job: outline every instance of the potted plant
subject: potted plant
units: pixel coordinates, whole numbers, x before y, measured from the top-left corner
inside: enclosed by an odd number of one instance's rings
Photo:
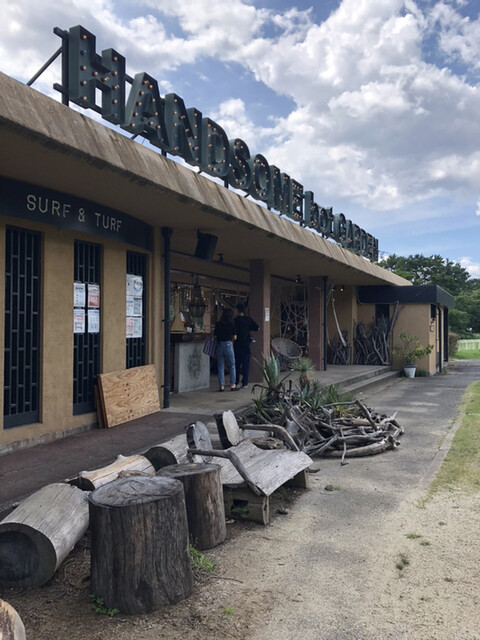
[[[393,353],[401,359],[405,376],[409,378],[415,378],[416,362],[424,356],[430,354],[433,349],[432,345],[421,346],[419,339],[415,336],[412,336],[402,332],[399,336],[401,343],[394,348]]]

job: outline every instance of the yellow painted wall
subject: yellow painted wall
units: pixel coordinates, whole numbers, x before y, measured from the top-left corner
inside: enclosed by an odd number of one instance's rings
[[[393,348],[399,343],[399,337],[400,333],[417,336],[422,346],[430,344],[435,347],[432,352],[417,362],[417,369],[423,370],[432,375],[437,371],[437,354],[440,348],[441,337],[439,329],[440,316],[437,308],[436,319],[434,323],[430,323],[430,304],[405,304],[398,307],[397,313],[391,340]],[[368,332],[375,315],[375,304],[357,304],[357,323],[363,322]],[[403,366],[398,357],[393,357],[393,368],[400,370]],[[390,312],[389,316],[391,320],[395,311],[395,304],[390,304],[389,308]]]
[[[417,362],[417,369],[427,371],[430,375],[436,372],[436,353],[438,346],[438,319],[436,323],[437,325],[434,331],[430,331],[430,304],[410,304],[408,305],[399,305],[396,321],[393,332],[393,342],[394,348],[399,342],[399,337],[401,333],[415,336],[419,339],[422,346],[430,344],[435,347],[432,353],[424,357]],[[394,357],[393,362],[394,369],[401,369],[403,364],[398,357]]]
[[[375,304],[357,304],[357,323],[364,323],[367,332],[375,318]],[[390,313],[392,313],[392,306],[390,306]]]
[[[0,445],[14,443],[18,441],[35,441],[42,437],[50,437],[76,428],[94,426],[97,422],[96,412],[73,416],[73,291],[74,241],[77,239],[100,244],[102,248],[100,305],[101,313],[101,373],[125,369],[126,347],[126,250],[139,251],[138,248],[92,236],[33,223],[23,224],[21,220],[2,218],[0,225],[0,280],[5,283],[5,225],[23,227],[42,232],[41,331],[41,359],[40,422],[6,429],[0,428]],[[155,360],[159,382],[163,379],[163,325],[161,321],[163,281],[161,250],[154,262],[148,260],[147,308],[144,312],[151,315],[147,320],[147,363]],[[0,288],[0,347],[4,342],[4,284]],[[0,382],[3,388],[3,370],[4,364],[3,356],[0,360]],[[159,240],[156,234],[153,242],[158,245]],[[0,396],[3,410],[3,392]]]

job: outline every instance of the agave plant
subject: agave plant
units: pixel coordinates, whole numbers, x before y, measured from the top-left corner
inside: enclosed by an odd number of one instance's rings
[[[353,402],[354,398],[353,394],[346,392],[342,392],[334,383],[323,389],[323,400],[322,404],[324,407],[333,406],[337,415],[345,415],[351,413],[353,407],[349,406],[341,406],[340,403],[344,403]],[[340,406],[334,406],[338,404],[340,404]]]
[[[299,380],[300,389],[304,389],[311,386],[312,382],[311,378],[308,375],[316,369],[311,359],[305,356],[303,356],[293,361],[291,366],[292,370],[300,373]]]
[[[281,371],[280,363],[278,359],[274,354],[270,353],[267,359],[262,353],[262,364],[256,360],[254,361],[261,372],[266,387],[271,390],[280,390],[282,383],[292,374],[289,372],[282,378],[280,377]]]

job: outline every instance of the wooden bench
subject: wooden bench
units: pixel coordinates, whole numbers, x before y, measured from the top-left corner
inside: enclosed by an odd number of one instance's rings
[[[306,469],[313,463],[307,454],[298,450],[288,433],[284,440],[290,448],[262,449],[255,445],[249,437],[245,437],[232,412],[225,412],[224,422],[228,422],[229,438],[238,441],[232,446],[223,450],[213,450],[208,431],[204,424],[198,421],[187,428],[187,438],[190,456],[201,456],[204,462],[214,462],[220,464],[226,515],[239,516],[265,524],[270,522],[270,508],[269,499],[273,492],[285,484],[303,488],[307,487]],[[276,430],[276,435],[282,436],[284,429]],[[258,430],[265,431],[265,427],[261,426]]]

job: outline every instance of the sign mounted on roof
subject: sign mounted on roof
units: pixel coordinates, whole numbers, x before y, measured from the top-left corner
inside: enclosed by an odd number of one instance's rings
[[[244,192],[267,206],[353,251],[374,261],[378,259],[378,240],[350,221],[342,214],[334,215],[332,209],[319,206],[315,201],[313,192],[305,191],[300,183],[271,163],[261,154],[252,155],[246,143],[238,138],[229,139],[222,127],[195,108],[188,108],[181,97],[173,93],[161,97],[157,81],[145,72],[137,73],[134,78],[127,75],[125,58],[113,49],[104,49],[100,55],[96,53],[96,37],[80,25],[65,31],[54,29],[62,38],[63,70],[62,86],[55,85],[67,101],[71,101],[84,108],[95,110],[105,119],[134,135],[144,137],[164,154],[177,155],[206,174],[223,179],[226,187],[230,186]],[[126,94],[126,83],[131,84],[130,92]]]

